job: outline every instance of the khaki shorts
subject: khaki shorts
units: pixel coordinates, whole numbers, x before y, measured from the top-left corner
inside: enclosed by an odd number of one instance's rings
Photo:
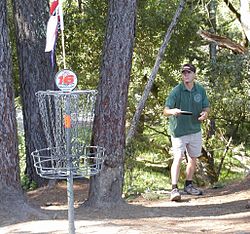
[[[179,137],[175,137],[171,136],[172,146],[172,150],[174,157],[178,157],[180,158],[184,156],[184,152],[186,151],[190,157],[198,157],[201,155],[202,143],[202,135],[201,130],[200,132],[183,136]]]

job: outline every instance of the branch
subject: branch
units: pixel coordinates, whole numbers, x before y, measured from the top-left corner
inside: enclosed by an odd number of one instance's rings
[[[246,11],[247,13],[248,7],[244,8],[246,7],[242,6],[242,0],[241,3],[241,8],[240,13],[238,12],[229,0],[224,0],[225,4],[227,5],[231,12],[235,14],[236,18],[238,19],[242,26],[243,30],[244,38],[243,37],[244,43],[244,44],[247,48],[249,40],[249,32],[246,30],[245,25],[248,25],[248,23],[246,24],[244,23],[245,19],[242,15],[242,11],[243,11],[243,16],[244,14]]]
[[[230,11],[236,15],[236,17],[239,21],[241,24],[241,17],[240,13],[236,10],[229,0],[224,0],[224,1],[230,10]]]
[[[218,169],[217,174],[218,178],[219,178],[221,171],[224,160],[229,149],[230,143],[231,145],[232,137],[233,136],[231,136],[228,142],[227,143],[227,144],[223,152],[223,153]]]
[[[198,33],[202,38],[210,42],[214,42],[218,44],[217,45],[223,48],[227,48],[231,50],[236,53],[241,54],[243,54],[247,52],[247,48],[246,48],[226,37],[213,34],[203,30],[199,30]]]
[[[167,131],[160,131],[155,128],[154,128],[149,125],[145,124],[147,128],[148,128],[159,134],[163,134],[162,135],[170,137],[171,136],[167,133],[165,132]]]

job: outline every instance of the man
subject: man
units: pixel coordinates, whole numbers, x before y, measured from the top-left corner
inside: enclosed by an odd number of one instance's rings
[[[184,64],[181,71],[182,75],[182,82],[173,89],[166,100],[163,113],[165,116],[169,116],[169,127],[174,158],[171,168],[171,176],[172,188],[170,200],[173,201],[180,201],[181,197],[178,186],[180,167],[185,151],[187,154],[186,179],[184,187],[185,192],[192,195],[201,195],[202,191],[194,187],[192,183],[192,179],[196,168],[196,160],[201,154],[202,143],[201,122],[207,119],[209,110],[209,102],[204,88],[199,83],[195,82],[196,74],[196,69],[194,65],[190,64]],[[181,112],[186,111],[186,114]]]

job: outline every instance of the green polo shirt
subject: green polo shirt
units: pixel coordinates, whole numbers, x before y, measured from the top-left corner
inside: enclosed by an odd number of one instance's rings
[[[165,106],[171,109],[176,108],[180,109],[184,111],[189,111],[193,113],[193,115],[187,115],[169,116],[169,132],[172,136],[177,137],[195,133],[201,131],[201,123],[198,119],[203,109],[209,107],[209,102],[205,90],[199,83],[195,82],[193,87],[191,91],[186,88],[182,82],[174,88],[169,95],[165,102]]]

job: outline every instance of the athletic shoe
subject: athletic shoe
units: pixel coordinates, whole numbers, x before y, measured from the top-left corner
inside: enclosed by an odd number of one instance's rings
[[[180,201],[181,200],[181,196],[179,190],[176,188],[172,190],[171,193],[170,200],[173,201]]]
[[[202,195],[203,192],[200,190],[196,188],[191,184],[189,184],[189,185],[184,187],[184,192],[185,192],[191,195]]]

